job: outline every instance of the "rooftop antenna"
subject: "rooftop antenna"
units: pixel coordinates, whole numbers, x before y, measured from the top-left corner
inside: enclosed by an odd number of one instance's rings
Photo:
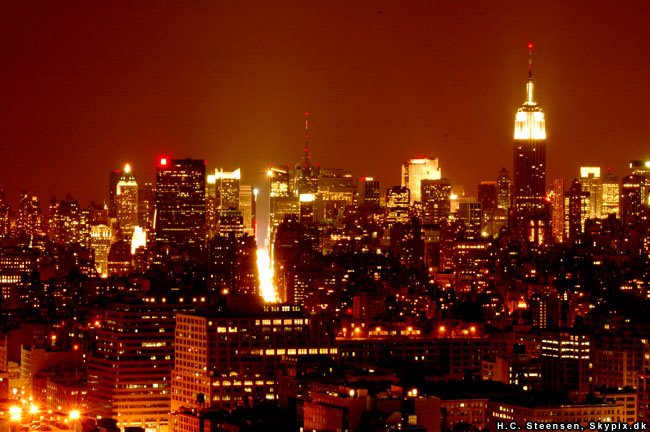
[[[528,46],[529,55],[528,68],[528,78],[531,79],[532,79],[532,59],[533,43],[531,42],[529,42],[527,46]]]
[[[533,100],[533,94],[534,88],[533,90],[532,69],[532,57],[533,43],[529,42],[527,46],[529,51],[528,72],[528,82],[526,86],[527,94],[527,100],[526,104],[533,105],[535,104]]]
[[[309,136],[308,132],[309,120],[309,112],[305,112],[305,142],[303,160],[303,165],[308,167],[310,159],[308,143]]]

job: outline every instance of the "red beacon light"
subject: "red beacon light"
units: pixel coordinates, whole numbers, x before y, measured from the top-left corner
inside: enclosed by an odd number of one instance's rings
[[[533,49],[533,44],[534,43],[530,42],[528,44],[528,49],[531,50]]]
[[[166,166],[168,162],[167,158],[165,157],[161,157],[159,161],[159,164],[162,166]]]

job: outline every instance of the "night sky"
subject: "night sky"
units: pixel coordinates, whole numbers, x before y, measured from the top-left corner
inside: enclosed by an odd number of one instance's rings
[[[139,181],[152,181],[156,156],[207,158],[209,168],[242,169],[244,183],[261,185],[266,165],[298,162],[303,148],[304,111],[309,111],[313,161],[324,167],[350,168],[355,175],[374,175],[386,187],[399,183],[400,162],[418,155],[439,156],[443,175],[475,195],[478,181],[495,179],[501,166],[512,169],[512,134],[515,111],[524,100],[529,40],[535,43],[534,66],[537,100],[546,112],[548,184],[557,176],[569,180],[577,175],[579,165],[610,166],[615,174],[626,175],[628,160],[650,158],[650,28],[650,1],[403,1],[381,2],[345,1],[213,1],[135,1],[34,2],[7,1],[0,3],[0,184],[14,204],[23,187],[46,203],[53,194],[60,198],[68,191],[83,202],[107,199],[107,172],[131,161]]]

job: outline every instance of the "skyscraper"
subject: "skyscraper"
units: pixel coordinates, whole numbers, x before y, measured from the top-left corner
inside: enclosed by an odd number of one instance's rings
[[[512,181],[508,172],[506,168],[502,168],[499,173],[497,180],[497,204],[498,208],[506,210],[510,209],[511,203],[511,199]]]
[[[624,177],[621,182],[620,203],[621,220],[622,220],[624,226],[633,227],[637,225],[641,218],[641,214],[643,201],[643,193],[645,185],[645,179],[639,175],[632,174]]]
[[[552,230],[554,241],[559,243],[563,242],[565,235],[565,204],[564,179],[556,179],[553,184],[552,215]]]
[[[116,186],[115,204],[117,220],[125,238],[129,239],[132,237],[134,228],[138,225],[138,185],[130,165],[126,163],[121,176]]]
[[[421,194],[423,214],[423,223],[439,223],[442,219],[446,219],[449,215],[451,211],[451,205],[450,201],[451,191],[451,183],[449,179],[441,179],[437,180],[421,180]]]
[[[580,182],[582,186],[582,190],[590,194],[590,199],[589,218],[601,218],[601,199],[602,195],[601,188],[601,172],[600,167],[580,167]]]
[[[296,215],[299,213],[299,207],[298,198],[291,186],[291,175],[288,167],[270,167],[266,173],[270,183],[269,188],[270,188],[269,197],[270,201],[269,240],[269,246],[273,251],[273,244],[278,226],[283,222],[285,216],[293,214]]]
[[[591,206],[590,205],[590,196],[589,192],[583,191],[581,184],[577,179],[574,179],[570,188],[566,195],[568,202],[568,206],[566,207],[567,215],[568,240],[573,243],[579,242],[583,233],[586,219],[588,219]]]
[[[386,205],[387,209],[387,223],[391,226],[396,223],[400,223],[405,224],[409,222],[409,196],[410,192],[408,187],[394,186],[387,191]]]
[[[160,244],[183,245],[203,245],[205,234],[205,161],[194,159],[169,159],[163,156],[158,162],[156,169],[156,216],[155,220],[156,242]]]
[[[457,214],[458,219],[464,223],[465,229],[465,236],[469,239],[479,239],[482,233],[481,230],[483,215],[482,206],[480,202],[465,198],[459,202],[459,208]]]
[[[495,181],[482,181],[478,186],[478,200],[481,204],[483,211],[491,210],[497,208],[498,202],[497,185]]]
[[[364,208],[375,209],[379,207],[380,203],[381,193],[380,186],[380,182],[372,177],[361,177],[359,181],[360,193],[358,198],[359,206]]]
[[[118,169],[109,172],[109,203],[108,207],[109,209],[109,217],[116,217],[116,203],[115,199],[116,197],[117,185],[122,175],[122,171]]]
[[[410,204],[421,201],[421,180],[437,180],[441,179],[441,170],[439,166],[438,159],[424,157],[411,159],[402,165],[402,181],[401,186],[409,188],[410,194]]]
[[[254,237],[256,229],[256,202],[258,190],[249,185],[240,185],[239,190],[239,208],[242,213],[244,233]]]
[[[231,172],[227,172],[222,169],[215,169],[214,175],[215,187],[215,193],[217,208],[221,210],[239,210],[239,192],[241,175],[241,171],[239,168]]]
[[[43,225],[43,216],[40,202],[38,196],[29,196],[25,190],[20,196],[16,225],[16,230],[20,236],[41,236],[44,234]]]
[[[224,171],[223,169],[215,169],[214,174],[207,177],[208,185],[207,191],[215,196],[206,196],[206,205],[209,208],[208,213],[210,219],[215,218],[208,221],[209,229],[213,232],[222,235],[231,231],[234,227],[233,222],[237,220],[243,223],[242,215],[239,211],[240,201],[240,189],[241,171],[239,168],[231,172]],[[239,225],[235,230],[241,233],[243,232],[243,225]],[[234,219],[235,213],[232,212],[240,213],[238,217]],[[221,227],[223,221],[227,227]]]
[[[318,181],[318,191],[316,196],[315,211],[315,220],[320,223],[323,222],[330,225],[335,223],[343,217],[344,210],[353,204],[357,195],[357,185],[355,180],[350,171],[338,168],[331,168],[329,169],[321,169]]]
[[[601,190],[602,194],[601,203],[601,216],[605,217],[609,214],[619,214],[620,188],[620,179],[608,172],[601,180]]]
[[[532,44],[529,44],[529,60],[528,79],[526,87],[526,101],[518,110],[515,117],[513,162],[514,184],[513,205],[515,213],[515,224],[523,240],[530,241],[534,243],[544,243],[548,227],[548,216],[547,205],[545,201],[546,175],[546,160],[545,156],[546,136],[544,113],[534,100],[534,85],[532,77]]]

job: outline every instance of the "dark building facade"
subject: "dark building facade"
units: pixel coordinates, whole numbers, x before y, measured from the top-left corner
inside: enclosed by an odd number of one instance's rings
[[[192,159],[175,159],[161,158],[158,162],[156,169],[156,218],[155,222],[156,240],[158,244],[181,246],[186,245],[202,245],[205,237],[205,217],[206,213],[205,198],[206,169],[204,160]]]

